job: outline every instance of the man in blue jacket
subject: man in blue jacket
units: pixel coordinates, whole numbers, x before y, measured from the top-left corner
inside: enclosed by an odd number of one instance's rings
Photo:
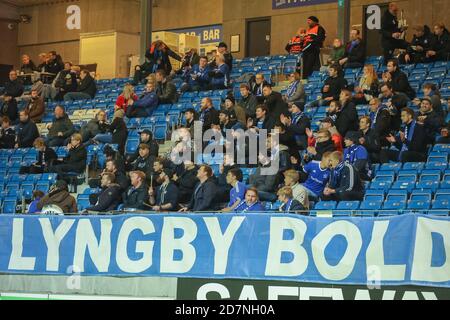
[[[186,75],[185,82],[181,89],[182,92],[191,91],[200,91],[207,90],[210,80],[209,75],[210,69],[208,63],[207,57],[203,56],[200,59],[199,64],[194,65],[189,71]]]
[[[228,65],[226,64],[224,56],[222,54],[218,54],[216,58],[216,63],[217,67],[209,73],[210,77],[211,77],[211,81],[210,85],[212,90],[218,90],[225,89],[228,87],[229,83],[229,77],[230,69]]]
[[[359,144],[359,140],[361,137],[361,133],[351,131],[346,134],[344,142],[346,147],[344,151],[344,160],[354,166],[358,170],[360,177],[364,180],[370,180],[370,164],[369,155],[365,147]]]
[[[234,210],[235,213],[261,212],[265,212],[265,209],[259,200],[258,191],[257,189],[252,187],[252,188],[247,189],[246,193],[245,194],[245,200],[240,203]]]
[[[126,114],[128,118],[141,118],[150,117],[155,109],[157,108],[158,104],[158,98],[156,94],[154,84],[149,82],[145,88],[145,93],[136,101],[132,101],[127,110],[127,114]]]

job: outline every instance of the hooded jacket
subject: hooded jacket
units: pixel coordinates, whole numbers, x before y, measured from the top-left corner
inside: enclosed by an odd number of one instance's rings
[[[58,189],[52,192],[51,192],[43,197],[37,204],[37,209],[42,210],[44,206],[51,205],[56,205],[62,209],[64,213],[78,213],[77,204],[75,198],[66,190]]]
[[[72,122],[69,118],[67,114],[65,113],[63,117],[59,118],[55,118],[50,129],[49,128],[48,137],[49,137],[53,138],[58,137],[58,133],[61,132],[63,133],[62,139],[66,139],[68,138],[75,133],[75,130]]]

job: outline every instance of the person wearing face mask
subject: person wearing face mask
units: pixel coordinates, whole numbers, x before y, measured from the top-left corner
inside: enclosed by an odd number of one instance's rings
[[[44,99],[40,96],[39,96],[37,91],[32,89],[31,94],[31,99],[25,109],[29,112],[29,116],[34,123],[41,123],[43,117],[46,109]]]

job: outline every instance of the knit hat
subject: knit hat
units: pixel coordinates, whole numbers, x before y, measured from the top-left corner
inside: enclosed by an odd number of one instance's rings
[[[319,19],[318,18],[314,16],[311,16],[307,19],[311,20],[316,23],[319,23]]]
[[[234,105],[235,103],[235,98],[232,96],[230,95],[226,97],[225,100],[226,102],[226,100],[230,100]]]
[[[164,168],[162,171],[170,178],[168,179],[172,179],[174,174],[174,171],[172,169],[168,168]]]
[[[68,186],[66,181],[62,180],[57,180],[59,181],[56,181],[54,185],[57,189],[64,190],[68,190]]]

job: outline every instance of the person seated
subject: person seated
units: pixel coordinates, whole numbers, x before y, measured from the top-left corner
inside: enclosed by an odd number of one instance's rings
[[[373,130],[375,136],[379,139],[380,147],[386,147],[390,145],[385,138],[390,134],[392,125],[392,117],[390,112],[388,108],[383,104],[381,102],[378,98],[373,98],[369,103],[369,111],[370,111],[369,115],[371,124],[370,128],[371,132]]]
[[[172,169],[166,168],[160,173],[159,177],[161,184],[156,191],[151,187],[149,189],[149,202],[151,210],[157,212],[174,212],[178,210],[178,188],[172,180],[174,173]]]
[[[256,109],[256,119],[249,118],[247,122],[247,129],[251,129],[256,131],[258,134],[259,130],[266,130],[269,132],[274,128],[276,121],[274,118],[269,115],[268,116],[269,111],[266,105],[259,105]]]
[[[11,122],[8,117],[3,117],[1,120],[0,141],[0,149],[14,149],[16,142],[16,136],[15,131],[13,127],[11,127]]]
[[[278,172],[270,174],[262,172],[264,170],[268,171],[272,164],[270,158],[261,154],[258,158],[259,162],[255,173],[249,176],[249,184],[258,190],[258,193],[262,201],[267,201],[272,202],[276,201],[275,190],[278,184]]]
[[[95,118],[91,120],[85,125],[81,127],[80,133],[82,137],[83,143],[87,142],[87,141],[92,139],[98,135],[99,134],[104,134],[108,132],[109,132],[109,125],[107,121],[107,115],[105,111],[101,110],[96,114]]]
[[[190,201],[192,197],[195,187],[199,182],[197,177],[198,169],[196,165],[191,161],[184,161],[184,170],[179,174],[174,174],[173,179],[178,187],[179,191],[179,203],[186,203]]]
[[[138,100],[138,96],[135,94],[133,85],[129,84],[126,84],[122,92],[117,99],[115,105],[115,109],[123,109],[125,113],[126,114],[127,114],[127,110],[130,105],[132,105]]]
[[[21,75],[28,74],[32,74],[36,71],[38,71],[36,66],[32,60],[31,59],[29,55],[25,54],[23,55],[22,56],[22,64],[20,70]],[[32,85],[33,81],[32,82],[33,78],[32,76],[29,76],[24,78],[23,84],[26,85]]]
[[[308,190],[303,186],[299,183],[300,179],[300,176],[298,172],[294,170],[288,170],[284,172],[284,181],[285,187],[290,187],[291,191],[290,199],[294,199],[296,201],[300,204],[302,208],[301,210],[309,209],[309,197]]]
[[[361,136],[359,140],[359,144],[364,147],[367,151],[369,155],[369,163],[379,163],[379,154],[382,147],[379,136],[375,130],[371,128],[371,120],[369,116],[362,116],[359,123],[360,128],[359,132]]]
[[[296,213],[300,211],[302,211],[305,213],[301,213],[306,215],[305,208],[299,201],[294,198],[292,188],[288,186],[286,186],[277,191],[278,201],[282,203],[279,209],[279,212],[286,213]]]
[[[248,84],[241,84],[240,86],[241,100],[239,100],[238,105],[239,105],[244,109],[247,119],[250,118],[255,118],[256,114],[256,108],[258,104],[258,101],[256,97],[250,90],[250,88]]]
[[[398,151],[392,150],[381,150],[380,155],[380,159],[381,163],[389,163],[389,161],[399,161],[403,163],[410,162],[425,162],[427,158],[427,136],[425,128],[414,120],[414,111],[409,108],[404,108],[401,112],[401,117],[403,124],[403,128],[396,137],[390,135],[385,139],[398,149]]]
[[[156,91],[155,91],[159,104],[175,104],[178,100],[178,96],[176,86],[172,82],[167,79],[167,73],[163,70],[158,70],[155,75],[156,75]]]
[[[251,94],[256,97],[258,104],[260,104],[264,103],[265,98],[263,95],[263,87],[269,83],[265,80],[264,74],[259,73],[255,75],[257,76],[252,77],[249,81],[249,86]]]
[[[198,65],[201,58],[198,53],[198,50],[195,48],[185,48],[185,53],[183,57],[181,62],[182,62],[179,72],[181,71],[181,72],[186,69],[191,69],[196,65]]]
[[[55,147],[64,146],[66,143],[68,138],[74,134],[75,130],[72,122],[69,118],[66,112],[64,107],[57,105],[54,112],[55,117],[52,123],[47,125],[48,130],[49,129],[46,142],[49,147]]]
[[[363,74],[359,82],[359,84],[355,89],[355,94],[353,98],[353,102],[358,105],[359,104],[368,104],[370,100],[374,98],[374,97],[378,97],[379,91],[379,85],[378,76],[376,71],[373,65],[365,65],[363,70]]]
[[[90,74],[88,70],[82,70],[80,74],[80,78],[81,80],[77,87],[76,92],[68,92],[64,97],[64,101],[70,101],[81,100],[94,99],[96,94],[97,90],[96,84],[94,78]]]
[[[401,112],[403,108],[407,107],[409,102],[409,98],[405,94],[401,93],[395,93],[393,90],[392,85],[388,83],[381,86],[381,95],[380,97],[381,101],[385,106],[391,115],[391,122],[390,129],[395,131],[399,130],[401,123]]]
[[[283,96],[283,100],[288,103],[288,105],[294,104],[298,105],[301,109],[303,109],[305,105],[305,101],[306,97],[303,85],[301,81],[301,77],[299,73],[295,72],[296,73],[292,73],[289,77],[289,85],[288,85],[286,94]]]
[[[95,197],[97,198],[95,203],[91,203],[92,205],[84,210],[84,212],[109,212],[117,209],[121,201],[122,189],[120,185],[116,183],[116,178],[114,174],[106,172],[102,174],[101,181],[101,187],[102,191]]]
[[[434,111],[434,107],[430,98],[429,97],[425,97],[421,100],[421,104],[419,112],[417,114],[417,123],[421,124],[424,128],[427,136],[427,144],[434,144],[436,138],[439,134],[441,129],[444,125],[445,122],[443,117]]]
[[[330,66],[328,70],[329,76],[325,81],[321,91],[322,97],[318,100],[312,102],[311,105],[312,107],[327,106],[334,100],[339,100],[340,93],[347,85],[347,80],[341,74],[341,70],[340,66],[335,64]]]
[[[214,123],[219,123],[219,116],[218,112],[214,107],[211,98],[207,97],[202,99],[200,112],[199,121],[202,122],[202,131],[203,133],[210,129],[211,129],[211,125]]]
[[[108,153],[105,153],[107,159],[106,162],[105,167],[98,177],[90,179],[88,183],[90,188],[96,188],[100,187],[101,183],[101,179],[102,175],[106,173],[110,173],[114,174],[115,178],[114,182],[118,184],[121,188],[121,191],[124,192],[128,189],[129,185],[129,179],[126,174],[124,170],[123,163],[121,160],[120,156],[116,151],[114,156],[108,155]],[[97,201],[92,201],[95,202]]]
[[[179,212],[197,212],[214,211],[216,206],[214,202],[216,195],[217,186],[213,181],[213,171],[211,167],[207,165],[201,165],[198,170],[197,177],[199,181],[198,185],[195,187],[194,192],[189,205],[185,206],[181,205],[182,209]]]
[[[450,144],[450,124],[449,122],[446,126],[441,129],[440,136],[437,140],[437,144]]]
[[[45,113],[46,108],[44,99],[38,94],[37,90],[32,90],[31,93],[31,99],[27,106],[26,105],[25,110],[28,112],[29,116],[34,123],[41,123],[43,117]]]
[[[53,74],[52,76],[46,76],[45,79],[44,83],[49,84],[51,84],[56,77],[57,74],[64,69],[64,64],[62,59],[60,55],[55,52],[57,51],[50,51],[47,55],[47,59],[45,67],[45,72]]]
[[[216,68],[209,70],[210,84],[210,90],[219,90],[228,88],[230,79],[230,68],[226,62],[226,60],[223,54],[217,54],[216,59]]]
[[[153,133],[149,130],[147,129],[140,132],[139,131],[140,137],[139,146],[143,144],[149,145],[150,155],[156,158],[159,154],[159,146],[157,142],[153,139]],[[140,156],[139,152],[139,148],[138,147],[134,153],[134,154],[128,156],[126,160],[126,164],[130,164],[132,163]]]
[[[350,42],[348,42],[345,49],[345,53],[342,59],[339,60],[339,64],[344,68],[360,68],[364,66],[365,61],[366,57],[365,50],[365,45],[360,36],[360,31],[357,29],[352,29],[350,33]]]
[[[223,106],[224,110],[228,111],[231,120],[239,122],[242,126],[245,126],[247,118],[246,115],[245,111],[240,105],[236,105],[235,102],[233,95],[228,95],[225,99]]]
[[[24,87],[22,83],[18,78],[17,71],[13,70],[9,72],[9,78],[6,82],[3,87],[4,87],[2,91],[0,91],[0,100],[2,100],[6,97],[17,98],[21,96],[24,92]]]
[[[232,119],[233,114],[230,111],[226,110],[221,110],[219,113],[219,118],[221,134],[224,139],[227,137],[227,131],[230,130],[235,130],[244,129],[244,127],[241,123],[236,121],[237,120]]]
[[[18,107],[16,99],[13,98],[9,96],[5,96],[3,100],[3,103],[0,102],[0,117],[8,117],[12,123],[12,124],[16,124],[18,120]]]
[[[223,212],[232,212],[244,199],[247,188],[246,184],[242,182],[243,178],[243,175],[241,170],[237,168],[228,171],[226,177],[226,181],[232,188],[229,193],[230,193],[230,199],[226,208],[221,211]]]
[[[310,119],[301,111],[301,107],[296,104],[291,104],[289,108],[290,115],[288,116],[281,114],[280,119],[281,123],[286,127],[287,132],[291,134],[293,137],[296,145],[295,149],[300,150],[304,150],[307,148],[308,144],[306,130],[311,128],[311,124]]]
[[[361,139],[361,134],[356,131],[354,132],[350,131],[346,134],[344,142],[345,144],[344,157],[344,161],[352,165],[358,172],[362,180],[368,181],[371,180],[370,161],[368,152],[365,147],[359,144],[359,140]]]
[[[58,180],[50,189],[48,194],[42,197],[36,206],[38,212],[42,212],[48,206],[56,206],[60,208],[63,213],[77,213],[78,211],[76,199],[69,193],[67,183],[63,180]]]
[[[269,111],[268,115],[275,119],[280,119],[281,113],[288,114],[288,105],[283,99],[281,93],[273,91],[271,84],[266,84],[263,88],[264,104]]]
[[[140,171],[133,171],[129,173],[131,182],[131,186],[127,190],[122,196],[124,210],[129,209],[147,210],[148,209],[145,205],[148,201],[148,188],[145,182],[146,180],[146,176],[144,172]]]
[[[139,157],[131,164],[132,166],[132,171],[140,171],[145,173],[147,178],[149,178],[147,180],[151,179],[153,172],[153,168],[156,157],[150,154],[150,149],[148,145],[146,144],[141,144],[138,149],[139,151]],[[150,184],[151,184],[151,181],[146,181]]]
[[[432,41],[433,36],[429,27],[428,26],[418,25],[413,28],[414,33],[412,41],[409,44],[406,50],[405,54],[400,55],[399,59],[401,63],[408,64],[426,63],[429,59],[426,57],[426,53],[431,49]]]
[[[442,97],[438,87],[436,84],[430,83],[424,83],[422,87],[422,91],[424,96],[430,98],[433,106],[433,110],[439,115],[443,117],[444,117],[444,111],[442,107],[442,103],[441,101]],[[415,106],[416,106],[420,108],[421,103],[421,99],[417,98],[416,98],[412,101]]]
[[[20,168],[20,174],[41,174],[45,172],[58,158],[57,154],[53,149],[46,146],[43,138],[37,138],[34,142],[34,148],[38,151],[37,158],[37,162],[33,163],[31,166],[27,167],[24,166]]]
[[[302,172],[307,175],[307,180],[301,185],[307,190],[309,198],[316,201],[321,197],[326,186],[329,180],[331,173],[329,166],[329,158],[332,152],[327,152],[323,154],[321,161],[311,161],[303,166]]]
[[[30,119],[27,111],[24,110],[19,113],[19,118],[20,122],[16,128],[16,143],[15,148],[31,148],[34,142],[40,135],[37,127],[35,123]]]
[[[348,131],[357,131],[359,127],[358,126],[359,120],[358,115],[355,104],[352,101],[352,95],[351,91],[347,88],[346,88],[341,91],[339,99],[341,106],[338,112],[337,117],[335,121],[336,127],[338,131],[341,136],[345,136]]]
[[[185,82],[181,88],[181,92],[192,91],[190,92],[197,91],[202,91],[207,90],[210,82],[209,74],[210,70],[207,57],[203,56],[200,59],[199,63],[194,65],[186,74]]]
[[[94,142],[99,143],[109,144],[110,143],[118,145],[118,151],[121,155],[125,155],[125,146],[128,136],[128,131],[127,126],[124,120],[125,114],[122,109],[117,109],[114,113],[112,122],[109,126],[109,132],[102,134],[97,134],[93,139]]]
[[[302,53],[304,44],[304,40],[306,36],[306,29],[302,28],[300,28],[297,32],[296,36],[291,39],[286,46],[285,49],[290,55],[298,55]]]
[[[315,134],[314,139],[309,139],[309,145],[307,149],[307,154],[305,154],[304,159],[306,162],[313,161],[321,161],[325,153],[329,152],[333,152],[337,150],[336,146],[331,138],[331,134],[328,129],[322,128]],[[312,133],[309,129],[308,134],[312,136]]]
[[[337,39],[334,39],[330,56],[327,62],[327,65],[331,66],[332,65],[338,64],[340,60],[344,57],[345,53],[345,47],[343,43],[340,39],[336,38]]]
[[[383,79],[386,84],[391,84],[392,88],[395,93],[402,93],[406,95],[410,99],[414,99],[416,95],[415,91],[412,88],[409,82],[407,75],[401,71],[399,67],[398,60],[392,59],[388,61],[387,68],[389,71],[383,74]]]
[[[158,98],[156,93],[154,83],[148,82],[145,88],[145,93],[139,97],[139,99],[135,101],[133,100],[129,101],[127,109],[126,114],[128,118],[143,118],[150,117],[153,113],[153,111],[157,108],[158,104]]]
[[[434,61],[448,61],[450,54],[450,34],[443,23],[437,23],[434,27],[434,37],[433,35],[431,50],[426,52],[426,56],[429,60]]]
[[[65,62],[64,69],[60,71],[53,83],[53,86],[55,90],[54,94],[54,100],[59,101],[63,101],[66,94],[72,92],[76,92],[78,85],[77,78],[78,74],[75,70],[73,64],[70,62]]]
[[[324,189],[322,199],[324,201],[362,201],[364,196],[364,188],[358,172],[355,167],[344,160],[341,152],[334,152],[329,157],[330,168],[332,169],[329,185]]]
[[[87,152],[86,148],[82,144],[82,138],[80,134],[73,134],[70,142],[67,146],[68,154],[62,161],[58,160],[53,161],[53,164],[49,167],[48,171],[53,173],[57,173],[59,177],[63,177],[69,173],[73,173],[80,174],[84,172],[86,168],[87,158]]]
[[[230,73],[233,67],[233,58],[232,54],[228,52],[228,47],[226,43],[222,42],[220,42],[217,48],[217,52],[216,56],[219,55],[219,54],[224,56],[225,62],[229,68],[229,71]],[[211,63],[209,65],[210,69],[214,69],[218,67],[217,60],[215,59],[213,59]]]
[[[37,205],[40,201],[45,195],[44,192],[43,192],[39,190],[35,190],[32,194],[32,201],[29,206],[27,212],[27,214],[35,214],[39,212],[38,208],[37,210]]]
[[[265,208],[259,200],[259,193],[257,189],[253,187],[251,187],[246,190],[245,195],[245,199],[239,204],[236,207],[233,211],[236,213],[260,212],[266,212]]]

